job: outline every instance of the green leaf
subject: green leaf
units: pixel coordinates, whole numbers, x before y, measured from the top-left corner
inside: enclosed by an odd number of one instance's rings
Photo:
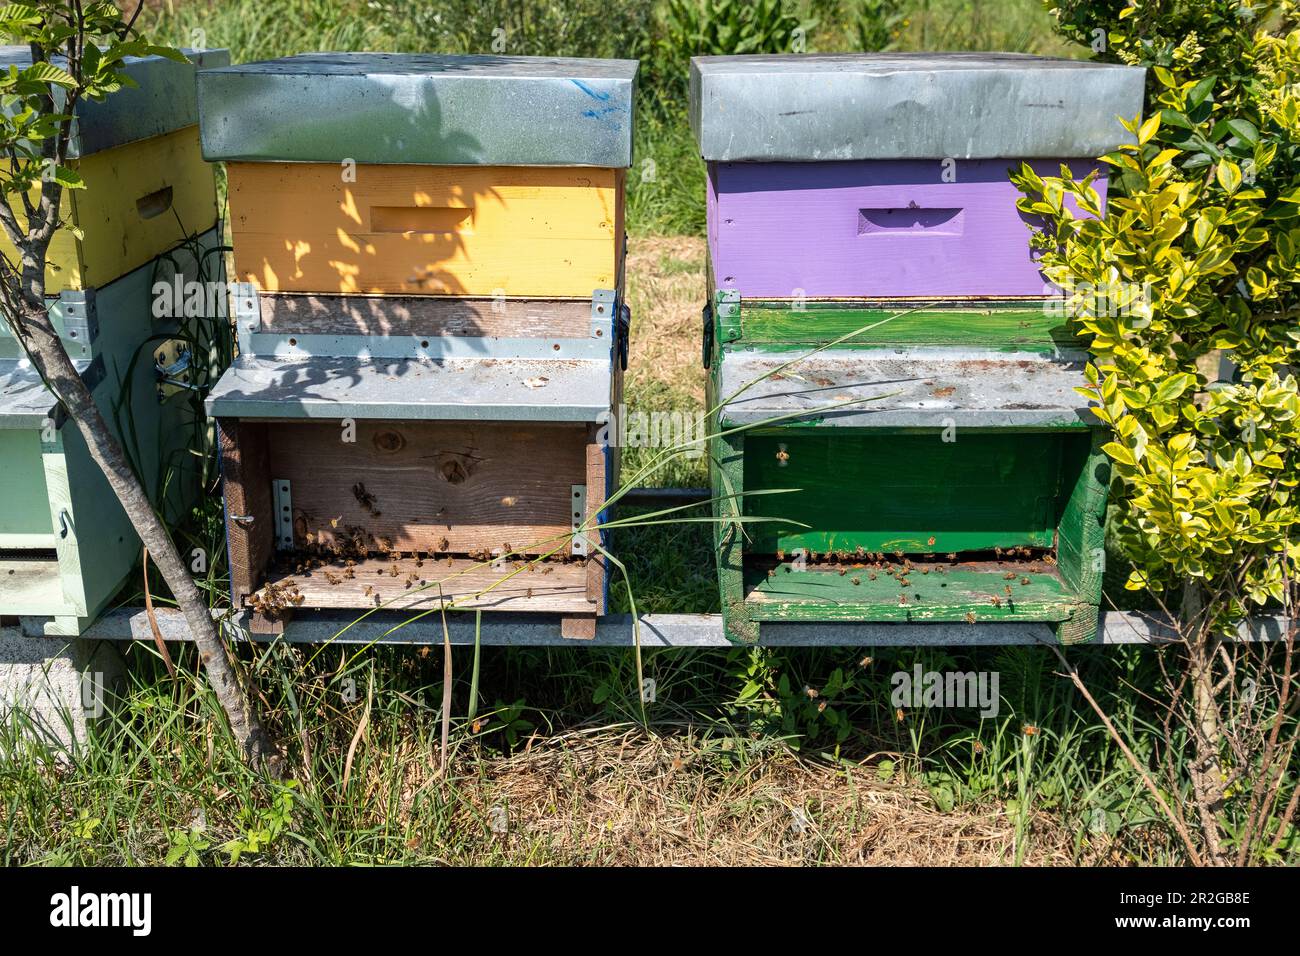
[[[1242,176],[1239,166],[1227,160],[1221,160],[1216,169],[1216,179],[1221,187],[1230,194],[1235,193],[1242,181]]]
[[[66,71],[49,62],[38,62],[20,71],[20,77],[29,82],[53,84],[68,89],[74,89],[77,85],[76,79]]]
[[[1102,448],[1102,451],[1115,461],[1132,467],[1137,465],[1137,461],[1133,453],[1129,448],[1114,442],[1106,443]]]
[[[1194,386],[1196,381],[1195,376],[1189,373],[1180,373],[1166,378],[1160,382],[1155,391],[1154,402],[1167,403],[1174,401],[1188,389]]]
[[[85,184],[83,180],[77,172],[67,167],[59,166],[54,168],[54,180],[66,188],[73,189],[80,189],[85,188]]]

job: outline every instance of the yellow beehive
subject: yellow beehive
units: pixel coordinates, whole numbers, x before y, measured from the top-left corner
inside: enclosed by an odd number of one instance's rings
[[[126,72],[136,83],[101,103],[87,100],[78,104],[67,166],[80,176],[86,188],[63,190],[60,215],[68,226],[57,231],[48,252],[47,295],[102,287],[148,262],[190,237],[207,231],[217,219],[217,199],[212,169],[202,158],[194,87],[196,68],[228,64],[227,50],[187,51],[192,63],[179,63],[155,56],[127,61]],[[0,67],[22,68],[30,63],[30,53],[20,47],[0,47]],[[15,251],[6,236],[0,235],[0,253],[12,257]],[[30,193],[34,200],[40,192],[39,182]]]
[[[622,253],[624,170],[608,168],[404,165],[360,165],[353,168],[325,163],[231,163],[227,164],[236,272],[265,292],[533,297],[542,298],[590,297],[594,289],[615,287]]]

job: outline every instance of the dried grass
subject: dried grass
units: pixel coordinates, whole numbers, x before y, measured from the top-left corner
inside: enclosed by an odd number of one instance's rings
[[[628,300],[632,310],[632,333],[631,352],[636,361],[629,364],[626,390],[629,394],[673,397],[677,401],[703,406],[705,374],[701,361],[701,309],[706,299],[706,245],[701,237],[636,237],[630,238],[626,266]]]
[[[509,757],[461,756],[457,762],[462,832],[479,830],[508,860],[555,863],[617,865],[1007,865],[1015,862],[1015,821],[999,806],[962,807],[942,812],[920,785],[881,780],[875,768],[810,761],[765,740],[742,753],[733,739],[702,739],[693,735],[656,736],[637,728],[594,728],[535,740]],[[1049,814],[1034,815],[1023,863],[1030,865],[1073,865],[1073,837]],[[494,808],[506,808],[508,834],[493,834],[488,826]]]

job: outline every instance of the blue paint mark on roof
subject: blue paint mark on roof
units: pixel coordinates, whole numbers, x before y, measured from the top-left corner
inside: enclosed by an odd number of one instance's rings
[[[608,101],[610,97],[610,92],[601,92],[594,90],[581,80],[575,78],[570,81],[586,94],[595,99],[602,102]]]

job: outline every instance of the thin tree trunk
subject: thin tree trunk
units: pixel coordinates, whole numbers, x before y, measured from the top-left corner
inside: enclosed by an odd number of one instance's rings
[[[145,492],[58,337],[45,308],[34,308],[25,295],[22,304],[22,339],[30,358],[50,386],[87,443],[92,459],[100,467],[186,617],[210,683],[227,717],[245,758],[255,766],[267,766],[278,753],[250,705],[248,695],[200,593]]]
[[[1214,677],[1214,662],[1219,639],[1204,619],[1204,602],[1199,581],[1187,581],[1184,586],[1180,622],[1186,646],[1192,699],[1192,718],[1190,725],[1194,740],[1194,751],[1189,775],[1200,826],[1209,857],[1216,865],[1226,865],[1231,862],[1224,846],[1220,817],[1224,793],[1221,760],[1222,739]]]

